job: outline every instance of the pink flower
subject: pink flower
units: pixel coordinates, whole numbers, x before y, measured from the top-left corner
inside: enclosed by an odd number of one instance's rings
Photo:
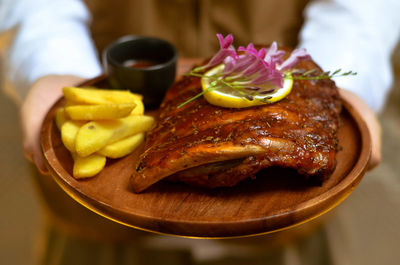
[[[223,63],[226,58],[230,57],[234,59],[236,59],[238,56],[234,47],[232,44],[233,42],[233,37],[231,33],[224,38],[221,34],[217,34],[218,40],[219,38],[220,49],[211,59],[208,63],[207,65],[200,67],[196,68],[195,71],[200,71],[210,67],[212,67],[217,65]]]
[[[257,58],[258,60],[254,60],[256,61],[249,65],[248,66],[242,73],[244,76],[249,77],[250,77],[258,73],[260,73],[268,70],[264,64],[263,60],[261,60],[258,58]]]
[[[226,69],[224,69],[225,74],[238,73],[242,72],[257,60],[257,57],[253,56],[240,55],[239,57],[231,62],[232,66],[233,67],[229,67]]]
[[[266,51],[265,49],[261,49],[258,51],[253,47],[255,46],[251,43],[245,48],[242,46],[238,48],[238,51],[242,51],[245,53],[240,55],[239,55],[237,59],[236,58],[235,66],[229,70],[233,73],[239,74],[245,76],[250,76],[256,73],[264,68],[263,65],[264,63],[263,58],[265,57]],[[224,72],[228,73],[230,72],[226,71]]]
[[[243,51],[245,56],[253,56],[255,60],[258,60],[263,61],[266,55],[266,49],[264,48],[262,48],[258,51],[257,51],[252,43],[251,43],[245,48],[242,46],[241,45],[238,49],[238,51]]]
[[[280,51],[279,52],[278,47],[276,42],[273,42],[268,50],[264,59],[271,67],[275,68],[276,64],[278,64],[282,63],[282,58],[285,53],[284,51]]]
[[[256,56],[258,55],[258,51],[255,48],[253,43],[249,43],[247,47],[246,48],[242,46],[241,45],[238,49],[238,51],[242,51],[246,53],[247,54],[254,54]]]
[[[224,70],[223,72],[225,81],[247,86],[251,87],[268,83],[271,83],[279,87],[283,87],[283,80],[284,76],[283,72],[295,66],[301,59],[309,59],[310,57],[304,49],[298,49],[294,50],[287,60],[283,61],[283,57],[286,51],[279,50],[276,42],[273,42],[268,49],[262,48],[257,50],[252,43],[248,44],[247,47],[240,46],[237,50],[233,47],[233,37],[231,33],[224,38],[221,34],[217,34],[219,41],[220,49],[205,66],[196,68],[194,71],[200,71],[222,63],[224,64]],[[237,51],[242,53],[238,55]]]
[[[269,58],[274,59],[269,62],[268,63],[265,59],[268,54],[267,50],[264,47],[257,51],[251,42],[246,48],[241,46],[237,49],[245,54],[240,55],[236,63],[236,65],[230,72],[235,74],[233,76],[243,80],[243,78],[248,79],[244,84],[251,85],[257,85],[264,84],[269,82],[281,87],[283,83],[283,75],[279,71],[275,69],[276,62],[280,59],[282,55],[281,51],[277,52],[276,42],[275,47],[269,48]]]
[[[237,64],[236,65],[236,60],[230,56],[225,58],[223,63],[224,65],[224,73],[229,73],[234,69]]]
[[[279,67],[280,72],[281,71],[284,71],[289,69],[295,66],[300,60],[304,60],[309,59],[311,58],[304,48],[299,48],[301,49],[295,49],[291,54],[289,58],[282,63]]]
[[[283,85],[283,76],[281,72],[276,69],[270,68],[271,69],[267,69],[264,71],[260,71],[258,76],[252,79],[251,82],[252,85],[259,85],[267,83],[271,83],[279,87],[282,87]]]
[[[228,34],[224,39],[223,35],[218,33],[217,36],[219,40],[220,48],[223,49],[227,49],[231,47],[233,42],[233,38],[232,34]]]

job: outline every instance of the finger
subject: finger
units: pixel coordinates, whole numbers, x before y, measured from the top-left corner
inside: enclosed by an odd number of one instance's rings
[[[46,166],[45,161],[43,156],[39,156],[39,155],[34,157],[34,162],[36,166],[40,173],[44,175],[48,175],[49,173],[49,172]]]
[[[33,162],[31,163],[35,162],[33,160],[33,153],[30,149],[25,143],[23,146],[24,155],[28,161]]]
[[[34,158],[38,153],[38,151],[40,155],[41,150],[39,145],[39,141],[37,140],[38,136],[39,135],[33,134],[27,134],[27,132],[25,136],[23,136],[23,151],[25,156],[30,162],[35,163]]]
[[[382,158],[381,149],[381,128],[377,117],[375,114],[368,106],[364,101],[352,92],[345,90],[341,89],[340,92],[341,96],[345,99],[357,110],[367,126],[370,134],[370,139],[372,147],[370,159],[367,166],[367,170],[371,170],[375,168],[380,163]]]
[[[42,153],[40,145],[38,141],[36,141],[37,145],[35,145],[35,148],[33,157],[33,161],[40,173],[45,175],[48,174],[48,170],[46,166],[45,159]]]
[[[382,159],[382,155],[381,144],[382,144],[381,139],[382,138],[381,133],[381,127],[377,118],[375,115],[374,115],[369,118],[369,125],[371,133],[371,139],[373,147],[370,160],[368,165],[367,170],[371,170],[378,166],[380,163]]]

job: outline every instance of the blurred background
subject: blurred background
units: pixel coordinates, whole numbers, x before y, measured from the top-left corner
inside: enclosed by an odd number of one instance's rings
[[[336,216],[332,218],[327,233],[334,234],[336,229],[348,229],[347,233],[348,237],[336,240],[353,240],[353,246],[360,246],[347,251],[336,247],[331,251],[343,251],[342,255],[359,255],[360,264],[398,264],[394,257],[399,257],[398,248],[400,237],[400,159],[398,152],[400,148],[400,45],[393,56],[393,64],[396,75],[396,80],[384,111],[379,116],[383,131],[383,161],[381,165],[371,172],[367,173],[361,183],[349,198],[342,203],[335,212]],[[40,231],[44,228],[44,219],[41,213],[41,205],[40,200],[35,191],[35,185],[29,174],[30,167],[23,155],[18,124],[18,115],[17,106],[3,93],[8,89],[4,79],[0,77],[0,87],[3,92],[0,96],[0,158],[0,238],[0,264],[25,265],[35,264],[35,252],[40,251],[41,245]],[[361,207],[363,210],[356,213],[349,223],[344,223],[340,216],[352,214],[353,209]],[[352,228],[361,228],[367,231],[362,236],[352,237]],[[4,44],[5,40],[1,40],[0,47]],[[0,73],[2,64],[0,60]],[[339,247],[340,242],[336,242]]]

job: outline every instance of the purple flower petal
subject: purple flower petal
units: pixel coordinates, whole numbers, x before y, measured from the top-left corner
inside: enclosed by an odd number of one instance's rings
[[[223,62],[224,66],[224,73],[228,73],[232,72],[232,71],[235,67],[237,64],[237,60],[236,60],[233,58],[229,56],[230,57],[226,57]]]
[[[217,34],[217,36],[219,40],[220,48],[223,49],[228,49],[232,44],[234,39],[233,38],[232,34],[231,34],[228,35],[224,38],[222,34]]]
[[[250,84],[253,85],[258,85],[266,83],[269,81],[270,77],[269,73],[266,71],[264,71],[264,72],[260,74],[256,77],[251,80]]]
[[[228,49],[223,49],[219,51],[215,54],[213,58],[209,61],[208,66],[209,67],[214,66],[223,62],[225,58],[226,58],[229,56],[234,58],[236,57],[236,53],[234,50]]]
[[[307,51],[303,48],[299,49],[296,49],[291,53],[290,57],[281,64],[279,68],[280,71],[284,71],[293,67],[301,60],[311,59],[310,58],[312,57],[306,52]]]
[[[246,48],[242,46],[241,45],[238,49],[238,51],[244,51],[246,55],[247,54],[253,54],[257,56],[258,52],[255,48],[253,43],[249,43],[247,47]]]
[[[242,73],[244,76],[249,77],[253,76],[255,74],[263,71],[264,69],[265,71],[265,66],[261,60],[256,60],[253,64],[249,65]]]
[[[265,58],[266,54],[266,50],[265,48],[261,48],[258,52],[257,57],[261,59],[262,60]]]
[[[284,51],[280,51],[279,52],[278,47],[276,42],[273,42],[268,50],[266,55],[264,59],[271,67],[275,67],[277,63],[278,64],[282,63],[282,58],[285,53]]]
[[[223,63],[226,58],[231,57],[235,60],[239,57],[238,56],[235,49],[232,45],[233,41],[233,37],[231,33],[224,38],[221,34],[217,34],[218,40],[219,38],[220,49],[210,60],[206,65],[196,68],[196,71],[201,71],[210,67],[216,66],[217,65]]]
[[[284,87],[283,86],[283,76],[281,72],[275,69],[270,73],[269,80],[267,80],[271,83],[276,85],[280,88]]]
[[[252,79],[250,83],[252,85],[259,85],[267,83],[271,83],[279,87],[280,89],[283,85],[283,76],[281,72],[275,69],[273,69],[269,71],[265,71],[258,76]]]
[[[243,71],[255,62],[258,59],[254,56],[244,55],[242,55],[236,60],[236,64],[234,68],[232,69],[231,70],[232,73],[240,73]],[[225,71],[226,73],[229,71]]]

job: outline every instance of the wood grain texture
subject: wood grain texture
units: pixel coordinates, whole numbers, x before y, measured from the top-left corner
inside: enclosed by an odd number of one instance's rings
[[[321,185],[309,183],[294,171],[272,168],[259,173],[256,180],[247,180],[232,188],[223,188],[209,190],[191,187],[177,183],[160,182],[144,192],[139,194],[134,193],[129,184],[130,177],[135,168],[136,161],[143,147],[126,157],[118,160],[109,160],[104,170],[94,178],[83,180],[77,180],[72,177],[72,158],[61,142],[60,134],[54,123],[55,110],[64,103],[61,98],[49,112],[43,124],[41,136],[42,149],[52,176],[61,187],[76,200],[90,209],[108,218],[123,224],[144,230],[181,236],[210,238],[248,236],[282,230],[315,218],[333,208],[352,192],[363,176],[370,156],[371,148],[369,132],[359,113],[346,102],[342,111],[339,133],[339,144],[342,148],[337,155],[337,166],[330,178]],[[104,76],[89,81],[83,85],[107,86]]]

